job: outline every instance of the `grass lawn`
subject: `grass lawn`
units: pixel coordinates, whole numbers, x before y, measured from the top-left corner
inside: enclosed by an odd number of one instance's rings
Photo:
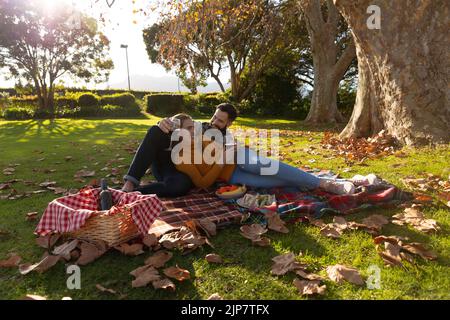
[[[221,231],[212,239],[215,249],[205,246],[188,255],[176,254],[166,266],[177,265],[191,271],[191,279],[177,285],[176,292],[168,292],[147,287],[134,289],[130,286],[133,278],[128,272],[142,265],[150,253],[128,258],[113,249],[94,262],[81,268],[81,290],[69,290],[66,286],[67,275],[62,262],[43,274],[33,272],[25,276],[20,275],[17,269],[0,268],[0,299],[16,299],[28,294],[39,294],[55,300],[67,296],[77,299],[205,299],[216,292],[226,299],[308,299],[299,295],[292,283],[294,274],[279,277],[270,275],[272,257],[286,252],[303,253],[299,260],[309,264],[317,274],[326,276],[325,267],[339,263],[354,266],[366,277],[370,265],[381,267],[381,290],[372,290],[347,283],[340,285],[325,279],[327,289],[325,295],[310,299],[450,299],[450,224],[449,209],[440,204],[424,209],[426,216],[436,220],[442,229],[436,234],[424,234],[410,227],[388,224],[383,227],[383,235],[408,236],[412,242],[421,242],[438,254],[437,261],[426,261],[418,257],[416,266],[406,263],[404,267],[386,267],[377,253],[371,235],[362,231],[345,232],[341,239],[334,240],[320,235],[319,228],[307,224],[288,225],[290,231],[287,235],[269,231],[270,247],[253,247],[251,242],[240,235],[238,225]],[[119,167],[118,180],[125,174],[133,156],[126,148],[137,146],[151,124],[155,124],[158,118],[150,117],[145,119],[86,120],[0,121],[0,183],[14,178],[34,181],[38,183],[48,180],[57,182],[57,186],[67,188],[80,188],[84,183],[74,181],[74,174],[81,169],[95,170],[97,179],[110,172],[102,170],[110,159],[117,159],[113,166]],[[435,148],[405,149],[406,157],[391,156],[366,161],[364,165],[354,165],[350,171],[342,170],[348,167],[342,158],[328,157],[329,151],[321,149],[319,143],[323,135],[323,128],[305,128],[299,121],[247,118],[240,118],[236,126],[306,131],[303,136],[281,136],[281,149],[287,162],[332,170],[345,177],[372,172],[403,188],[400,178],[410,175],[419,177],[424,172],[448,177],[450,168],[450,146]],[[39,211],[39,219],[48,203],[56,197],[51,191],[16,200],[0,200],[0,260],[6,259],[9,252],[17,252],[22,258],[22,262],[37,262],[45,250],[35,245],[33,232],[38,220],[26,221],[25,213]],[[402,209],[385,209],[349,215],[347,220],[361,221],[366,216],[376,213],[390,217]],[[209,265],[203,257],[212,252],[222,255],[226,264]],[[28,186],[20,182],[13,185],[19,192],[27,190],[39,190],[39,186]],[[98,292],[96,284],[116,290],[121,296]],[[7,176],[1,172],[11,164],[20,164],[13,175]],[[310,154],[306,149],[314,145],[318,154]],[[3,189],[0,196],[11,192]],[[330,222],[333,217],[325,217],[325,222]],[[68,162],[64,159],[68,156],[73,157]]]

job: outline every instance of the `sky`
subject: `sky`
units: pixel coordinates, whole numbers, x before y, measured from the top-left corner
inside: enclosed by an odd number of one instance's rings
[[[131,84],[131,89],[138,90],[167,91],[178,91],[178,80],[174,72],[167,72],[160,64],[152,64],[148,57],[142,35],[142,30],[157,21],[158,14],[149,9],[157,4],[155,0],[104,0],[36,0],[44,7],[49,14],[54,14],[55,2],[65,5],[73,5],[79,10],[98,19],[102,16],[106,22],[99,24],[100,29],[110,40],[110,56],[114,63],[114,67],[107,83],[87,85],[92,89],[101,89],[105,88],[122,89],[128,89],[127,76],[127,70],[125,49],[121,48],[121,44],[128,44],[128,55]],[[199,92],[219,91],[219,87],[213,79],[209,79],[207,88],[199,88]],[[0,75],[0,87],[14,87],[14,80],[7,81]],[[222,77],[223,83],[228,83],[228,76],[225,72]],[[180,81],[180,91],[188,91],[183,87]],[[65,80],[65,85],[72,85],[71,81]],[[145,5],[146,16],[138,9],[144,9]],[[107,1],[113,4],[109,8]],[[133,13],[134,9],[138,13]]]

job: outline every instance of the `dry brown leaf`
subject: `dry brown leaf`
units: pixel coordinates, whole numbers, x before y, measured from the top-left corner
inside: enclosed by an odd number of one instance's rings
[[[188,270],[180,268],[177,266],[173,267],[173,266],[163,270],[163,272],[167,277],[175,279],[179,281],[183,281],[189,279],[190,279],[190,273]]]
[[[262,234],[266,233],[267,229],[259,224],[253,224],[251,225],[245,225],[240,227],[241,235],[248,239],[253,240],[258,240]]]
[[[58,234],[49,234],[43,237],[36,238],[36,243],[37,245],[46,249],[48,249],[52,248],[59,239],[62,236]]]
[[[170,232],[163,235],[159,240],[159,244],[160,244],[165,248],[170,250],[171,249],[178,247],[181,241],[181,236],[179,231],[173,231],[175,232]]]
[[[391,242],[384,242],[385,247],[385,251],[379,252],[379,254],[383,259],[386,264],[394,266],[401,266],[403,265],[401,261],[400,251],[401,247],[399,245],[390,243]]]
[[[270,246],[270,239],[266,237],[260,237],[259,239],[253,240],[252,239],[252,243],[259,246],[264,247]]]
[[[107,292],[113,294],[117,294],[117,292],[116,291],[112,289],[106,288],[99,284],[96,284],[96,288],[100,291],[103,292]]]
[[[341,284],[345,280],[351,283],[358,285],[363,285],[364,283],[363,279],[362,278],[357,269],[338,264],[332,266],[328,266],[326,270],[329,278],[333,281],[338,283]]]
[[[144,266],[139,268],[135,270],[135,271],[131,273],[136,276],[136,279],[132,281],[132,287],[135,288],[139,287],[143,287],[147,285],[151,282],[157,281],[161,278],[157,270],[152,266],[148,265],[149,266]]]
[[[380,235],[382,236],[378,236],[373,239],[375,244],[379,244],[384,242],[388,242],[394,244],[394,245],[398,245],[401,247],[403,243],[403,241],[407,241],[409,239],[405,237],[393,236],[386,236]]]
[[[218,264],[223,263],[223,259],[217,254],[207,254],[205,257],[206,261],[210,263],[216,263]]]
[[[294,286],[298,289],[300,294],[305,295],[309,295],[318,294],[322,295],[324,294],[326,289],[326,285],[324,285],[320,286],[320,281],[316,280],[311,281],[307,280],[303,280],[295,279],[293,281]]]
[[[164,266],[164,264],[172,258],[173,254],[170,252],[162,250],[157,252],[147,259],[145,262],[146,265],[151,265],[155,267],[155,268],[159,268],[163,266]]]
[[[146,234],[143,239],[143,244],[150,248],[157,245],[158,243],[158,239],[155,234]]]
[[[35,264],[23,264],[19,266],[19,272],[23,275],[25,275],[32,271],[36,271],[40,273],[42,273],[46,271],[55,265],[61,258],[58,256],[49,255],[46,252],[41,260],[41,261]]]
[[[273,258],[272,259],[274,262],[271,269],[271,273],[275,275],[283,275],[290,271],[297,269],[298,267],[295,260],[295,255],[292,253],[285,253],[287,254],[280,255]]]
[[[282,233],[288,233],[289,231],[285,224],[285,223],[280,217],[278,213],[274,212],[270,212],[266,214],[265,215],[265,216],[268,222],[268,228],[275,231]]]
[[[208,237],[215,236],[217,232],[216,224],[209,219],[207,218],[202,219],[198,220],[198,224],[201,229],[205,232]]]
[[[223,298],[217,293],[215,293],[211,295],[206,299],[209,300],[223,300]]]
[[[364,224],[369,228],[374,229],[378,231],[381,231],[383,225],[387,224],[390,222],[389,221],[385,216],[376,214],[374,215],[372,215],[362,220],[363,224]]]
[[[36,220],[38,213],[39,212],[30,212],[26,214],[26,219],[27,221],[31,221]]]
[[[154,281],[153,280],[152,284],[155,289],[163,289],[171,291],[175,291],[176,288],[174,283],[170,280],[166,278],[163,278],[165,279]]]
[[[302,270],[296,270],[296,274],[305,279],[310,280],[312,281],[317,280],[321,281],[325,279],[324,278],[316,274],[310,273],[308,273]]]
[[[83,170],[79,170],[74,176],[76,178],[86,177],[90,177],[95,176],[95,171],[90,171],[82,169]]]
[[[46,188],[55,192],[53,193],[57,195],[60,194],[64,194],[68,192],[68,189],[60,187],[48,187]]]
[[[336,229],[343,231],[347,229],[348,227],[346,219],[344,217],[336,216],[333,219],[333,224]]]
[[[123,243],[119,245],[114,247],[117,250],[126,255],[131,256],[136,256],[144,253],[143,248],[143,244],[139,243],[131,244]]]
[[[320,234],[324,236],[336,239],[339,238],[342,234],[341,230],[335,227],[334,224],[328,224],[326,225],[320,229]]]
[[[10,268],[17,267],[21,260],[21,258],[18,254],[14,253],[12,253],[8,259],[0,261],[0,267],[6,268]]]
[[[417,243],[408,243],[410,244],[403,245],[402,248],[403,249],[411,253],[418,255],[427,260],[433,260],[437,259],[437,255],[432,251],[425,248],[423,244]]]
[[[321,227],[320,228],[325,226],[325,222],[324,224],[323,220],[319,219],[311,219],[309,220],[310,224],[311,224],[317,227]]]
[[[80,265],[86,265],[94,261],[101,256],[106,252],[106,249],[104,248],[99,247],[91,243],[86,242],[82,241],[80,247],[81,250],[80,257],[75,264]]]
[[[438,223],[433,219],[426,219],[423,214],[423,213],[418,210],[416,205],[412,207],[404,208],[404,212],[393,216],[392,224],[401,225],[408,224],[417,230],[427,233],[439,231],[440,227],[436,224]]]
[[[39,186],[42,187],[46,188],[51,187],[56,185],[56,181],[47,181],[40,183]]]
[[[77,239],[74,239],[74,240],[66,242],[61,245],[54,248],[53,253],[54,255],[59,256],[63,258],[67,261],[71,260],[72,256],[71,257],[71,252],[76,248],[79,242]]]

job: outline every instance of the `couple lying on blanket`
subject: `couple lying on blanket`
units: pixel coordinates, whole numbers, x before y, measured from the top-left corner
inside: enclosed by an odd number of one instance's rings
[[[233,145],[231,156],[229,150],[220,142],[209,139],[201,139],[199,151],[194,135],[194,128],[200,128],[201,137],[213,129],[214,133],[219,133],[226,137],[227,129],[237,117],[237,112],[233,105],[226,103],[218,105],[209,123],[205,122],[196,126],[192,118],[186,114],[180,114],[161,120],[158,125],[150,128],[136,153],[127,174],[123,177],[125,182],[122,190],[126,192],[139,191],[143,194],[155,194],[161,197],[175,197],[185,195],[194,187],[208,188],[218,181],[222,181],[231,184],[240,184],[256,188],[287,187],[297,187],[304,190],[311,190],[319,188],[331,193],[340,194],[352,194],[355,190],[354,184],[350,181],[321,178],[279,161],[261,156],[250,148]],[[144,185],[140,185],[140,180],[144,175],[149,167],[157,181]],[[178,134],[183,131],[182,139],[174,145],[171,138],[174,131],[173,123],[179,124]],[[213,155],[213,160],[202,157],[194,159],[194,155],[198,150],[201,155],[209,154]],[[203,151],[208,147],[214,151],[207,153]],[[214,156],[217,150],[221,153],[218,157]],[[226,160],[232,157],[234,161]]]

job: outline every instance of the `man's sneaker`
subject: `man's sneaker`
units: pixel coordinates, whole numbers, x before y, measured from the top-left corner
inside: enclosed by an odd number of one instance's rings
[[[333,180],[322,180],[322,181],[320,185],[321,188],[328,192],[342,195],[347,194],[353,194],[355,191],[355,187],[352,183],[347,181],[343,182],[341,182]]]
[[[357,175],[356,175],[351,179],[350,179],[355,186],[362,186],[375,185],[379,184],[380,180],[377,178],[375,174],[368,174],[367,176]]]

